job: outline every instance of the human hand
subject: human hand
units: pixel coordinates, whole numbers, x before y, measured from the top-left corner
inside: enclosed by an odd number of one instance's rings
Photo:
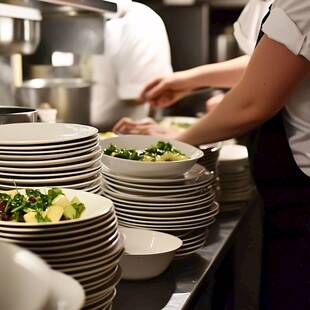
[[[154,107],[167,107],[184,97],[192,91],[189,85],[188,79],[188,75],[186,71],[181,71],[173,74],[167,77],[157,79],[147,85],[142,92],[139,99],[143,102],[148,102]]]
[[[124,134],[139,134],[146,135],[155,136],[163,138],[170,138],[175,139],[182,131],[178,128],[173,128],[160,125],[152,120],[133,121],[132,119],[125,117],[120,120],[113,128],[113,132],[118,132]]]

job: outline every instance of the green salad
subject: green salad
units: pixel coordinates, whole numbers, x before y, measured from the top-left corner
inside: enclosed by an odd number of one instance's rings
[[[150,146],[142,150],[139,150],[131,148],[119,148],[112,144],[107,148],[103,150],[103,153],[110,156],[126,159],[132,160],[157,162],[158,161],[174,161],[188,159],[188,157],[179,150],[174,147],[171,143],[162,141],[160,141],[155,145]]]
[[[39,223],[58,222],[62,220],[67,220],[80,218],[81,214],[85,209],[85,205],[76,197],[70,200],[68,198],[62,191],[60,188],[55,187],[49,189],[44,193],[37,189],[26,188],[24,194],[17,190],[8,191],[4,192],[0,192],[0,220],[5,221],[25,222],[32,223]]]

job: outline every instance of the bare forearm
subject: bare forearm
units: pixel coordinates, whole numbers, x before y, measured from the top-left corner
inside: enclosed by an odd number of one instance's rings
[[[238,98],[236,90],[233,92],[228,92],[222,102],[213,110],[207,114],[198,122],[189,129],[178,136],[177,139],[181,141],[195,145],[217,142],[240,136],[257,127],[264,117],[257,113],[254,105],[250,102],[250,98]],[[234,102],[240,100],[245,104],[241,106],[235,105]]]
[[[206,87],[230,88],[236,85],[242,76],[246,68],[250,58],[250,56],[247,55],[223,62],[211,64],[208,64],[201,66],[188,70],[189,80],[193,89],[197,88]]]

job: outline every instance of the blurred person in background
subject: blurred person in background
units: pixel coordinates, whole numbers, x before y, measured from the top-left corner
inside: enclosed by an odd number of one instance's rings
[[[250,0],[244,8],[238,19],[234,24],[234,35],[240,48],[245,54],[234,59],[218,63],[208,64],[183,71],[177,72],[164,78],[157,79],[150,83],[144,91],[142,97],[151,89],[154,93],[158,87],[160,89],[162,83],[165,83],[167,90],[165,96],[161,95],[160,100],[163,100],[162,105],[171,104],[176,102],[188,95],[194,90],[201,87],[230,88],[236,85],[246,68],[255,46],[262,19],[267,12],[272,0]],[[145,134],[173,138],[177,137],[181,130],[164,127],[149,119],[137,121],[128,117],[124,117],[113,127],[113,131],[132,134]],[[221,93],[210,98],[206,102],[206,110],[210,111],[216,107],[218,103],[222,100],[225,94]]]
[[[310,224],[310,68],[310,1],[300,0],[274,0],[270,10],[263,22],[257,45],[243,74],[239,76],[239,80],[216,107],[188,129],[176,137],[181,141],[195,145],[220,141],[251,132],[251,138],[247,141],[251,167],[256,186],[264,204],[262,266],[259,309],[276,310],[291,309],[306,310],[310,308]],[[147,98],[155,108],[169,106],[184,94],[192,89],[207,85],[209,73],[203,68],[195,68],[154,82],[148,85],[142,95],[142,99]]]
[[[139,96],[144,87],[151,81],[161,76],[167,75],[172,73],[171,58],[169,41],[165,26],[159,15],[146,5],[128,0],[117,1],[119,11],[115,14],[106,14],[107,19],[104,30],[104,51],[102,55],[94,55],[92,67],[93,72],[92,79],[94,83],[92,88],[91,117],[91,124],[96,127],[102,132],[111,131],[114,124],[121,118],[125,116],[130,117],[135,120],[139,120],[148,116],[150,112],[150,106],[147,102],[141,103],[139,100]]]

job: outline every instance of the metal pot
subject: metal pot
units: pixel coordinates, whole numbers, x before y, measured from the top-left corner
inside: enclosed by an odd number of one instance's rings
[[[41,23],[41,16],[40,11],[30,8],[25,8],[18,6],[7,4],[0,4],[0,55],[25,54],[32,54],[38,46],[40,41]]]
[[[16,104],[37,109],[44,103],[48,103],[50,107],[57,110],[57,121],[59,122],[76,123],[88,125],[90,121],[91,83],[78,78],[47,78],[43,79],[35,79],[24,81],[23,86],[16,88]]]
[[[17,106],[0,106],[0,124],[18,123],[31,122],[36,122],[37,118],[37,111],[36,109]]]

